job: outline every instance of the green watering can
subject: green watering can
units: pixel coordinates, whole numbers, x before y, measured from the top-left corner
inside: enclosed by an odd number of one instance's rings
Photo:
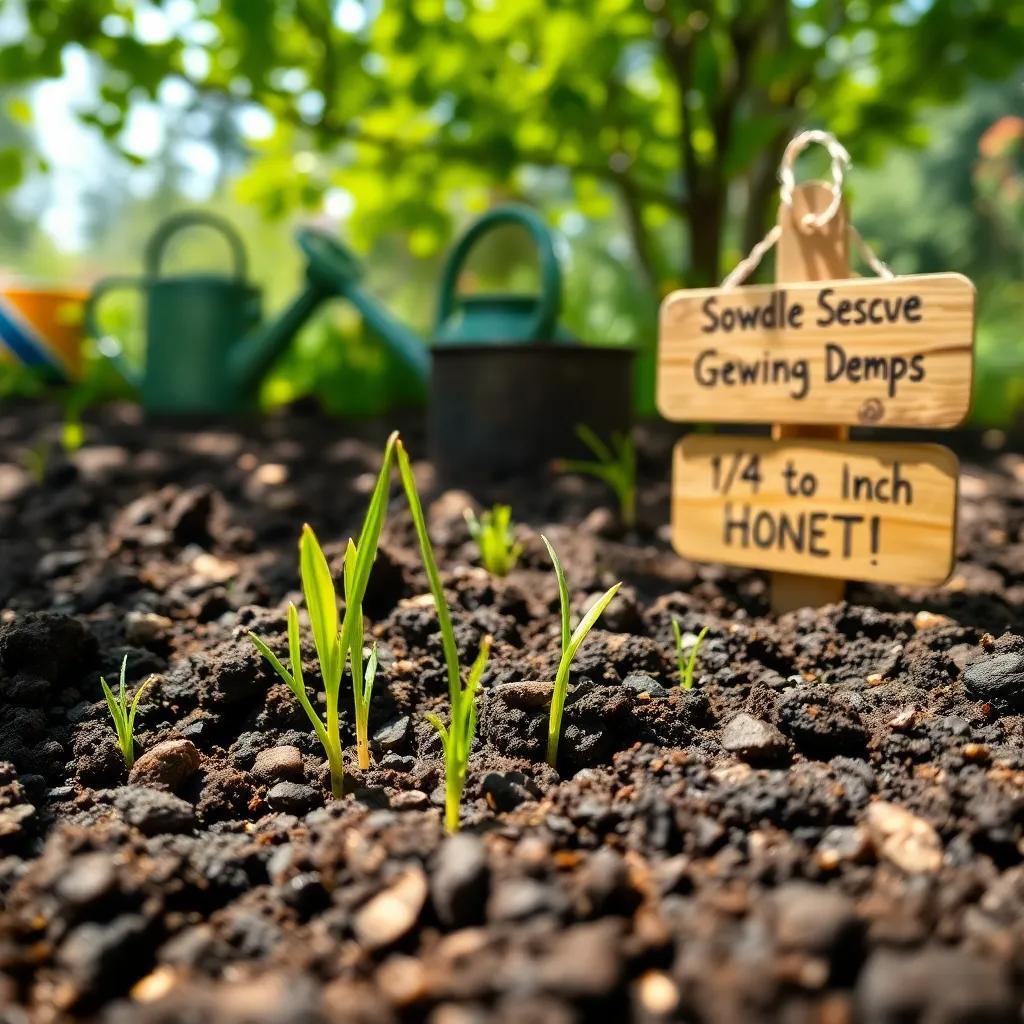
[[[358,285],[362,269],[353,255],[328,233],[312,228],[299,229],[296,239],[307,260],[305,287],[272,323],[261,323],[261,298],[259,290],[247,281],[247,259],[241,239],[227,221],[208,213],[195,211],[176,215],[161,224],[146,246],[143,277],[113,277],[100,281],[92,291],[84,314],[88,332],[99,341],[100,352],[112,359],[126,378],[138,387],[144,408],[159,413],[234,413],[253,408],[261,380],[295,335],[325,299],[343,296],[355,304],[393,352],[422,380],[428,375],[428,355],[421,340],[386,313]],[[215,229],[227,240],[234,264],[232,274],[196,273],[166,276],[160,272],[164,254],[169,241],[182,230],[200,226]],[[121,344],[101,327],[96,311],[105,294],[124,287],[141,290],[146,296],[146,355],[141,371],[125,362]]]

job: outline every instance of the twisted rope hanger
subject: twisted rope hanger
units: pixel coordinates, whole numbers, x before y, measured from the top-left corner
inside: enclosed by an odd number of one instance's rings
[[[817,143],[825,147],[831,159],[831,201],[825,209],[817,213],[806,213],[801,220],[802,225],[812,230],[820,229],[829,223],[840,210],[845,175],[851,164],[849,153],[831,133],[818,129],[802,131],[791,140],[784,151],[779,170],[781,202],[791,207],[796,183],[794,167],[797,156],[809,145]],[[777,223],[766,234],[734,268],[723,281],[721,287],[729,289],[743,283],[757,267],[765,255],[778,241],[781,235],[781,227]],[[880,278],[893,278],[893,272],[873,251],[854,226],[850,223],[849,231],[863,259]]]

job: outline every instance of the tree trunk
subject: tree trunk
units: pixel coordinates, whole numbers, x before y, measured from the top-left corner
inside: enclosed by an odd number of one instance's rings
[[[690,264],[686,276],[686,287],[705,287],[719,283],[721,276],[721,257],[722,235],[726,196],[724,183],[717,179],[712,187],[695,195],[688,204]]]

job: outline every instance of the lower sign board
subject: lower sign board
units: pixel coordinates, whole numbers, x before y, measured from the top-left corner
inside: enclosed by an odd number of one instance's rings
[[[880,582],[938,586],[951,574],[954,560],[958,475],[958,460],[948,449],[932,444],[886,444],[693,435],[676,445],[673,481],[672,532],[674,547],[683,557],[782,572]]]

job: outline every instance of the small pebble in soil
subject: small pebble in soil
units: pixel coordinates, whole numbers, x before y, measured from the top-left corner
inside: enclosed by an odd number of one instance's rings
[[[990,957],[959,949],[933,947],[909,952],[881,949],[873,953],[859,976],[856,992],[858,1019],[869,1024],[885,1024],[896,1021],[925,1021],[937,1024],[958,1024],[969,1021],[975,1024],[998,1024],[1016,1019],[1016,1010],[1009,982],[1002,967]]]
[[[943,850],[941,841],[935,830],[929,823],[902,807],[885,801],[875,801],[868,805],[865,815],[865,822],[868,834],[879,857],[889,861],[908,873],[930,873],[938,871],[942,864]]]
[[[430,798],[426,793],[420,790],[408,790],[396,793],[391,799],[391,807],[396,810],[409,811],[421,811],[430,806]]]
[[[393,719],[376,730],[373,735],[373,742],[381,749],[389,752],[401,750],[407,747],[412,734],[412,726],[410,717],[406,714]]]
[[[126,638],[129,644],[144,646],[161,639],[171,630],[173,624],[171,618],[152,612],[136,611],[129,611],[125,618],[125,630]]]
[[[843,893],[825,886],[796,881],[783,884],[773,892],[771,900],[775,915],[775,935],[780,946],[784,949],[830,957],[844,950],[851,951],[860,929],[853,902]]]
[[[740,712],[722,729],[721,742],[724,749],[753,764],[764,764],[776,762],[783,758],[787,751],[787,742],[782,733],[773,725],[744,712]]]
[[[200,754],[190,739],[178,739],[164,741],[145,751],[135,762],[129,774],[129,783],[159,788],[164,787],[174,791],[199,768]]]
[[[540,983],[550,991],[571,998],[597,998],[613,990],[620,980],[624,968],[622,924],[615,918],[571,926],[563,931],[556,940],[551,951],[540,964],[538,973]]]
[[[257,782],[264,783],[285,780],[298,780],[303,778],[303,764],[301,752],[296,746],[282,745],[260,751],[256,756],[250,773]]]
[[[488,906],[488,916],[490,920],[500,922],[519,922],[544,913],[561,913],[567,905],[567,898],[562,890],[552,888],[539,881],[530,878],[508,879],[499,884],[492,893]]]
[[[356,912],[352,924],[356,937],[362,946],[372,951],[391,945],[399,940],[412,929],[419,917],[427,898],[428,886],[426,875],[419,866],[410,866],[384,890],[372,898]]]
[[[82,908],[99,902],[114,889],[117,878],[117,870],[114,858],[111,854],[99,852],[91,852],[74,857],[57,882],[55,889],[58,896],[65,904],[78,908]]]
[[[130,971],[134,963],[145,955],[145,947],[141,940],[146,930],[146,921],[140,914],[125,914],[105,923],[88,922],[73,929],[57,951],[56,962],[66,972],[72,987],[71,1002],[76,1001],[89,990],[95,989],[118,972]]]
[[[1024,709],[1024,655],[1013,653],[1006,653],[992,656],[976,662],[968,667],[963,675],[967,690],[978,699],[1004,702],[1015,707]]]
[[[165,791],[142,786],[128,786],[114,791],[113,796],[114,805],[127,823],[134,826],[146,835],[171,834],[191,831],[196,824],[194,810],[189,803]]]
[[[312,786],[289,781],[282,781],[273,786],[267,793],[267,801],[272,810],[295,814],[302,814],[313,809],[320,804],[321,800],[319,793]]]
[[[826,830],[819,843],[816,852],[817,864],[824,870],[833,871],[845,863],[861,862],[867,858],[871,849],[871,842],[866,830],[856,826],[834,826]]]
[[[481,838],[468,834],[460,834],[447,838],[438,855],[430,886],[432,900],[439,919],[448,927],[462,927],[483,922],[489,883],[489,870],[486,852]]]
[[[650,675],[640,672],[634,672],[628,674],[622,682],[622,686],[637,693],[646,693],[653,698],[660,698],[668,696],[668,690]]]
[[[500,812],[510,811],[526,801],[537,799],[541,796],[541,789],[522,772],[512,770],[507,772],[490,772],[483,779],[482,790],[489,807]]]

